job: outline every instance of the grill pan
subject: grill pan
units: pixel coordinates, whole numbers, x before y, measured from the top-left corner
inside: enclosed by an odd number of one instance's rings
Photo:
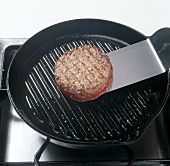
[[[141,82],[103,95],[95,100],[81,103],[72,100],[64,96],[59,90],[54,79],[54,63],[65,51],[77,46],[87,44],[94,45],[102,49],[106,53],[146,39],[144,35],[126,26],[116,23],[104,20],[90,19],[79,19],[64,22],[52,26],[41,31],[28,40],[19,50],[14,57],[9,69],[7,82],[9,98],[18,113],[27,124],[43,136],[48,138],[53,142],[63,146],[79,148],[84,147],[104,146],[112,144],[128,144],[135,143],[142,135],[153,119],[156,117],[163,107],[169,94],[169,71],[163,74]]]

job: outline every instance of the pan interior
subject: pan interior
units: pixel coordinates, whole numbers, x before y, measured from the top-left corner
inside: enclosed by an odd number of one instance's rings
[[[166,88],[166,80],[161,81],[145,81],[139,84],[120,89],[103,95],[95,100],[81,103],[70,99],[63,95],[59,90],[55,82],[54,75],[54,64],[57,60],[65,51],[77,46],[82,45],[90,44],[98,47],[106,53],[123,47],[129,45],[126,43],[116,39],[103,36],[91,35],[84,35],[80,36],[68,36],[57,39],[54,40],[45,44],[34,53],[24,64],[22,69],[20,71],[20,77],[18,80],[18,84],[16,88],[22,106],[24,104],[24,111],[20,108],[19,113],[25,120],[28,123],[39,132],[49,137],[62,141],[80,143],[91,143],[102,142],[121,143],[130,142],[138,138],[151,120],[156,114],[165,93]]]

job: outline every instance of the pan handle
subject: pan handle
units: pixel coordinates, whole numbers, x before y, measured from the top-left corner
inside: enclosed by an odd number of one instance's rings
[[[170,28],[168,27],[164,28],[163,28],[157,31],[151,36],[149,38],[157,53],[166,71],[167,70],[170,68]]]
[[[34,165],[36,166],[40,166],[39,160],[42,154],[46,148],[49,144],[50,143],[50,139],[48,137],[44,142],[42,146],[41,146],[37,152],[34,157]]]

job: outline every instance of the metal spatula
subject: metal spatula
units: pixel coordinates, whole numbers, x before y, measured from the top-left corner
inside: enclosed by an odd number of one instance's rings
[[[156,51],[149,38],[148,39],[115,51],[111,52],[107,54],[109,57],[113,66],[113,80],[111,85],[108,89],[107,92],[115,90],[141,81],[155,76],[164,73],[166,70],[163,65]],[[159,39],[160,37],[161,36],[159,32]],[[157,34],[155,33],[152,37]],[[166,36],[162,36],[163,38]]]

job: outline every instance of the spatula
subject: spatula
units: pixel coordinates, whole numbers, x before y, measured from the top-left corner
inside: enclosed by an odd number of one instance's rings
[[[111,61],[113,68],[113,80],[111,85],[106,92],[112,91],[121,88],[141,81],[158,75],[163,73],[167,71],[166,70],[163,65],[150,39],[148,38],[145,40],[131,45],[118,50],[107,53]],[[158,35],[159,37],[159,43],[161,39],[164,40],[166,36],[170,38],[170,34],[167,36],[159,30],[159,35],[155,33],[150,37],[155,39]],[[160,34],[161,32],[162,34],[161,36]],[[170,32],[170,30],[167,31]]]

